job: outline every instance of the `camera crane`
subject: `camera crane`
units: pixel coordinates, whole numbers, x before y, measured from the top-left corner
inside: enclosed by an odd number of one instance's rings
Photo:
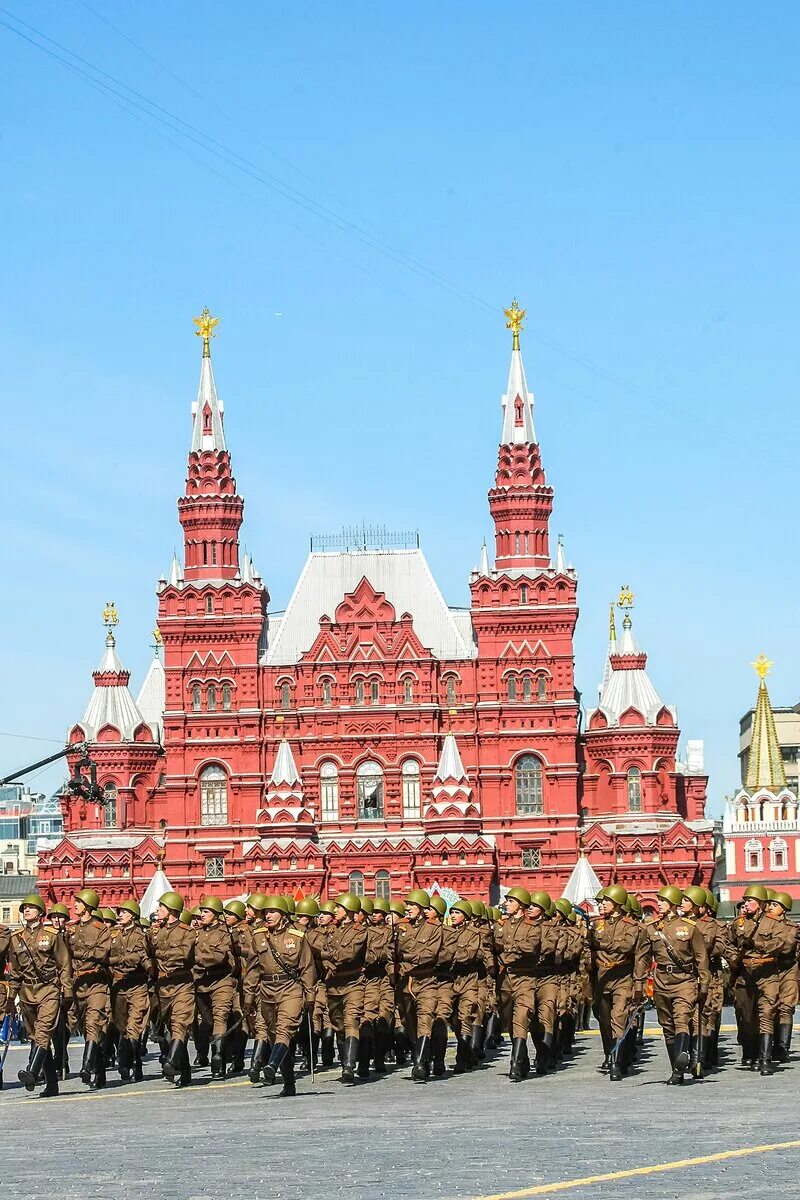
[[[20,778],[71,754],[80,755],[73,768],[73,772],[68,781],[67,788],[72,795],[79,796],[84,800],[102,804],[105,798],[103,790],[97,783],[97,765],[89,756],[87,742],[81,742],[66,746],[54,754],[20,769],[0,780],[0,786],[17,782]],[[90,771],[88,778],[82,773],[86,770]]]

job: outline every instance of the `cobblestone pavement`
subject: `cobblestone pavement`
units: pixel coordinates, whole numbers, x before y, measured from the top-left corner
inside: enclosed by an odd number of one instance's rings
[[[349,1089],[338,1084],[336,1071],[299,1079],[296,1099],[279,1101],[276,1088],[253,1088],[241,1078],[210,1086],[207,1071],[198,1071],[193,1087],[177,1093],[160,1078],[157,1060],[147,1061],[145,1083],[122,1087],[112,1072],[107,1090],[92,1094],[75,1077],[62,1087],[62,1098],[40,1101],[27,1095],[15,1079],[28,1047],[12,1047],[6,1065],[7,1086],[0,1097],[5,1152],[0,1159],[0,1189],[4,1200],[245,1200],[336,1200],[464,1200],[522,1190],[524,1195],[572,1195],[578,1200],[727,1200],[736,1196],[756,1200],[796,1196],[800,1146],[555,1190],[548,1185],[799,1138],[800,1060],[766,1079],[738,1068],[734,1033],[724,1033],[727,1068],[692,1086],[666,1089],[667,1059],[655,1026],[648,1025],[643,1061],[632,1077],[616,1085],[599,1073],[600,1047],[596,1034],[581,1035],[574,1059],[557,1074],[512,1086],[506,1078],[508,1046],[491,1064],[466,1076],[412,1085],[407,1070]],[[81,1047],[72,1044],[72,1060],[77,1065]]]

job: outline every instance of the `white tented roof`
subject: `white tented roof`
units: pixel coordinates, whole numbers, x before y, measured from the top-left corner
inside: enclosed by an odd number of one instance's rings
[[[167,877],[161,869],[157,869],[154,874],[140,902],[140,912],[142,917],[147,918],[151,917],[157,910],[160,897],[173,889]]]
[[[335,620],[335,610],[347,593],[354,592],[363,577],[394,606],[398,620],[405,611],[412,615],[415,633],[425,647],[439,659],[468,659],[475,655],[469,612],[450,611],[420,549],[405,550],[355,551],[331,553],[314,552],[309,555],[288,606],[279,623],[271,616],[268,644],[263,661],[269,665],[293,664],[311,647],[319,632],[319,618],[325,614]]]
[[[564,889],[563,896],[575,906],[579,906],[587,901],[593,901],[602,886],[587,857],[581,854]]]
[[[210,357],[203,357],[201,361],[201,373],[197,399],[192,406],[193,422],[191,452],[197,452],[211,450],[226,451],[223,423],[224,406],[217,393],[215,381]],[[210,432],[204,432],[203,412],[207,406],[210,413]]]
[[[134,731],[143,723],[143,717],[128,689],[124,669],[115,651],[113,637],[109,635],[105,651],[95,675],[119,675],[119,682],[109,685],[95,682],[94,689],[80,724],[88,740],[93,740],[99,729],[107,725],[116,727],[125,741],[132,740]]]
[[[536,444],[536,436],[533,415],[534,396],[528,389],[522,357],[520,349],[512,350],[507,390],[501,401],[503,412],[503,426],[500,445],[525,444]],[[522,403],[521,420],[518,424],[515,403],[518,396]]]
[[[618,665],[613,661],[616,656],[626,657],[643,656],[629,624],[618,641],[610,643],[608,658],[598,706],[606,715],[611,725],[616,725],[622,713],[631,707],[641,713],[647,725],[652,725],[663,704],[647,673],[645,666],[630,669],[626,666]],[[669,710],[675,718],[675,710],[669,706]],[[589,718],[595,710],[591,709],[588,714]]]
[[[161,741],[165,703],[165,675],[163,665],[158,654],[152,661],[137,698],[136,704],[144,720],[150,727],[156,740]]]

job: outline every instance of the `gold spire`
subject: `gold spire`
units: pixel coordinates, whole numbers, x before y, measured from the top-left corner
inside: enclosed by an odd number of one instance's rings
[[[103,623],[106,628],[110,630],[114,628],[119,622],[117,611],[113,601],[107,603],[102,615]]]
[[[616,630],[615,623],[614,602],[612,601],[609,606],[610,611],[609,614],[609,639],[612,643],[616,641]]]
[[[212,317],[209,308],[205,307],[199,317],[193,317],[193,321],[196,326],[195,335],[203,338],[203,358],[210,358],[210,339],[216,335],[216,327],[222,318],[216,317]]]
[[[764,788],[775,794],[787,786],[784,763],[777,737],[773,712],[765,680],[770,669],[773,665],[762,652],[752,664],[760,680],[756,706],[752,724],[751,739],[748,755],[745,788],[751,793]]]
[[[510,308],[503,311],[506,318],[506,328],[512,330],[512,350],[520,350],[519,334],[526,316],[526,309],[520,309],[516,298],[514,298]]]

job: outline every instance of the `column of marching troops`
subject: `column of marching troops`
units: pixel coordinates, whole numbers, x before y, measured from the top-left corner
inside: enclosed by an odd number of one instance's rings
[[[456,1035],[454,1074],[467,1073],[498,1049],[504,1032],[511,1036],[509,1081],[550,1073],[570,1059],[577,1031],[587,1029],[590,1011],[598,1020],[604,1055],[601,1070],[619,1082],[639,1055],[646,1000],[652,997],[668,1051],[673,1085],[719,1066],[718,1040],[725,986],[732,990],[743,1064],[765,1076],[789,1057],[794,1007],[798,1001],[798,927],[788,919],[792,898],[759,885],[748,887],[733,923],[719,922],[715,897],[703,888],[665,885],[658,894],[658,915],[644,919],[639,901],[618,884],[601,889],[595,918],[543,892],[511,887],[501,909],[461,898],[447,911],[443,898],[415,888],[400,902],[345,894],[324,903],[256,893],[245,902],[208,896],[188,912],[177,892],[163,894],[155,918],[140,921],[139,904],[130,898],[111,911],[91,888],[76,892],[71,910],[29,894],[20,905],[24,926],[14,932],[0,926],[0,976],[7,991],[6,1013],[20,1010],[30,1042],[30,1059],[18,1077],[29,1092],[43,1081],[42,1096],[53,1096],[68,1073],[68,1037],[79,1030],[85,1040],[79,1079],[93,1090],[106,1086],[106,1071],[113,1065],[123,1083],[142,1080],[142,1057],[151,1036],[158,1040],[162,1075],[177,1088],[191,1083],[192,1066],[209,1066],[212,1081],[246,1070],[253,1085],[273,1084],[280,1074],[283,1097],[296,1095],[295,1066],[298,1054],[310,1073],[339,1065],[344,1085],[411,1063],[410,1077],[419,1084],[445,1073],[449,1031]],[[249,1038],[254,1042],[248,1066],[244,1055]]]

